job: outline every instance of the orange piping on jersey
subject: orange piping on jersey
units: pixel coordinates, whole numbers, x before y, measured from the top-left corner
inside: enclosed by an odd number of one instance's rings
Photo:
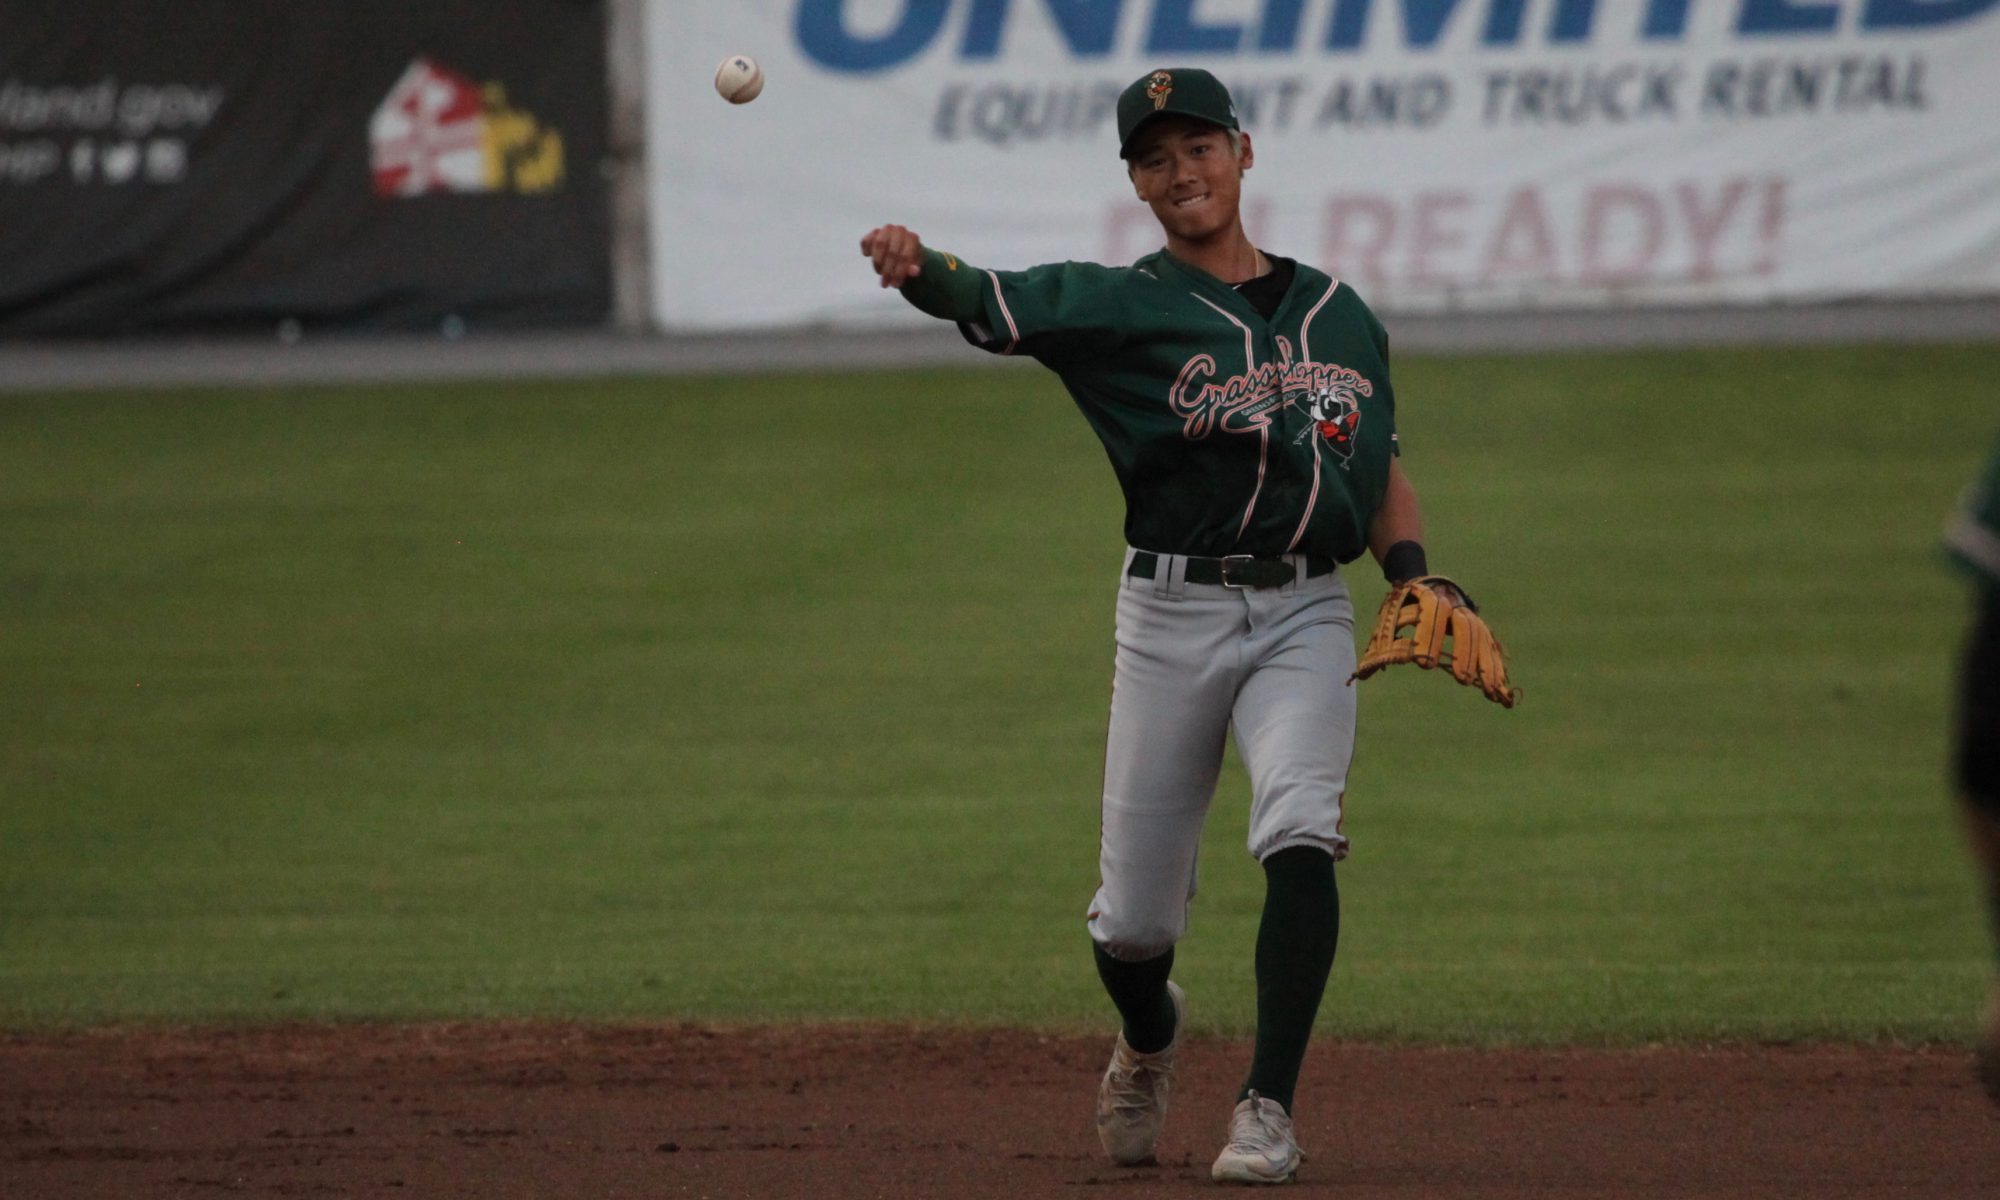
[[[1299,544],[1309,524],[1316,502],[1321,483],[1321,457],[1318,437],[1314,436],[1312,443],[1314,463],[1313,482],[1301,521],[1287,547],[1287,553],[1293,552]]]
[[[1241,538],[1249,526],[1265,480],[1269,443],[1268,424],[1260,426],[1260,449],[1256,484],[1239,526],[1237,538]],[[1245,364],[1245,378],[1254,377],[1256,370],[1253,335],[1249,327],[1225,310],[1203,297],[1191,292],[1193,297],[1217,312],[1241,330],[1244,336]]]
[[[994,287],[997,303],[1009,329],[1010,342],[1000,353],[1011,356],[1019,345],[1020,337],[1016,323],[1007,305],[996,273],[989,269],[987,273]]]
[[[1321,462],[1318,438],[1313,439],[1314,463],[1313,483],[1301,521],[1287,548],[1288,554],[1296,549],[1308,526],[1315,506],[1321,481]],[[1300,326],[1300,341],[1301,363],[1311,363],[1309,343],[1310,327],[1313,320],[1338,288],[1338,281],[1334,280],[1320,299],[1307,314]]]
[[[1300,337],[1301,363],[1311,362],[1309,343],[1310,324],[1338,288],[1338,281],[1334,280],[1330,285],[1326,292],[1308,313],[1300,327]]]

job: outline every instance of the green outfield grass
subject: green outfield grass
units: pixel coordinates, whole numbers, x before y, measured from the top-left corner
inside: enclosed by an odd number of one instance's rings
[[[1051,376],[1032,370],[0,398],[0,1025],[500,1016],[723,1020],[874,1019],[1108,1029],[1081,922],[1091,890],[1121,507],[1100,450]],[[1414,670],[1368,682],[1349,808],[1343,941],[1321,1027],[1328,1035],[1483,1042],[1953,1038],[1965,1035],[1991,961],[1943,772],[1949,670],[1967,599],[1935,549],[1943,516],[1996,434],[2000,347],[1404,360],[1398,374],[1405,462],[1427,505],[1433,564],[1468,584],[1511,649],[1527,699],[1512,713]],[[1232,767],[1215,803],[1192,930],[1178,961],[1202,1031],[1245,1032],[1261,879],[1243,851],[1247,785]],[[1351,575],[1371,612],[1380,576],[1364,565]]]

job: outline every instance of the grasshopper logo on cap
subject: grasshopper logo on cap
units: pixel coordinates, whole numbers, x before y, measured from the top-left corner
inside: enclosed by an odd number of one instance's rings
[[[1147,97],[1152,100],[1155,112],[1163,109],[1173,89],[1172,76],[1168,71],[1156,71],[1149,78],[1146,90]]]

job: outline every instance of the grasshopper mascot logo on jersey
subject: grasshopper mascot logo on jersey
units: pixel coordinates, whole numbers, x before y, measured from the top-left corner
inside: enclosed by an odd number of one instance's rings
[[[1354,387],[1346,381],[1337,379],[1321,382],[1310,391],[1305,400],[1305,407],[1311,422],[1294,440],[1299,443],[1316,433],[1339,457],[1343,464],[1353,456],[1361,416],[1359,404]]]
[[[1316,447],[1330,448],[1344,468],[1354,453],[1362,421],[1361,400],[1373,395],[1374,384],[1354,369],[1330,363],[1295,362],[1289,340],[1278,338],[1279,358],[1216,383],[1217,364],[1213,356],[1199,353],[1184,364],[1169,392],[1170,409],[1184,420],[1183,435],[1190,441],[1202,440],[1214,432],[1267,436],[1282,409],[1304,409],[1308,423],[1292,440],[1295,446],[1317,433]]]

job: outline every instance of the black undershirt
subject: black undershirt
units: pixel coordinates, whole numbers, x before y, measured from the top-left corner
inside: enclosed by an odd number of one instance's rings
[[[1273,317],[1292,283],[1296,269],[1296,260],[1266,254],[1272,265],[1271,270],[1254,278],[1232,286],[1258,312],[1267,320]]]

